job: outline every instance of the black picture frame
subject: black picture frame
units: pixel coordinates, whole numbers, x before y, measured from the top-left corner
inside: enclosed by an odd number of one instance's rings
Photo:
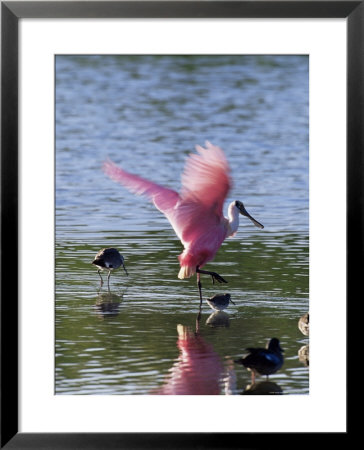
[[[347,18],[347,235],[347,302],[360,300],[361,292],[359,281],[363,275],[363,199],[364,99],[364,1],[290,1],[238,1],[135,1],[52,1],[7,1],[1,2],[1,211],[1,440],[1,449],[133,449],[146,448],[157,449],[212,448],[216,449],[237,448],[260,448],[263,444],[269,447],[295,447],[297,442],[302,445],[309,439],[314,439],[315,445],[327,444],[327,435],[323,433],[303,433],[298,440],[295,433],[90,433],[18,433],[18,426],[18,274],[13,265],[9,266],[9,255],[16,260],[18,253],[18,58],[19,51],[18,34],[18,21],[23,18],[256,18]],[[347,433],[335,433],[335,443],[338,444],[352,435],[348,420]],[[351,347],[347,345],[349,357]],[[341,212],[346,208],[340,205]]]

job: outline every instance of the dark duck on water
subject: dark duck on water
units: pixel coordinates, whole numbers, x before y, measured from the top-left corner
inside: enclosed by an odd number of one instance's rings
[[[254,383],[256,374],[268,376],[278,371],[282,367],[284,360],[282,352],[284,351],[280,346],[279,340],[276,338],[272,338],[268,343],[266,348],[251,348],[245,349],[250,353],[246,356],[235,360],[236,363],[241,364],[252,371],[252,383]]]

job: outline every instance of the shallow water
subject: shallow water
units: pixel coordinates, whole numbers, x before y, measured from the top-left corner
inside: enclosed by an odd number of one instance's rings
[[[307,394],[309,387],[308,366],[299,359],[298,351],[309,341],[297,328],[298,318],[309,309],[308,249],[308,59],[304,56],[56,56],[56,362],[55,393],[60,394],[249,394],[250,372],[233,362],[247,347],[264,346],[269,338],[278,337],[284,350],[285,360],[283,367],[269,378],[272,383],[267,389],[285,394]],[[179,266],[177,257],[183,248],[164,216],[143,198],[135,196],[105,177],[101,169],[102,163],[108,156],[126,169],[176,190],[180,189],[180,177],[187,155],[207,139],[223,148],[230,163],[234,185],[225,204],[240,198],[251,214],[266,227],[260,231],[243,217],[237,235],[225,241],[214,259],[205,268],[219,272],[229,283],[225,285],[213,285],[207,276],[202,277],[204,298],[228,291],[236,304],[217,316],[205,302],[196,335],[196,319],[199,301],[195,278],[180,281],[177,277]],[[111,274],[111,292],[105,285],[100,289],[100,278],[91,262],[99,248],[116,246],[124,256],[129,277],[121,270]],[[255,390],[267,388],[264,377],[258,377]],[[177,332],[178,323],[190,329],[179,327],[180,339]]]

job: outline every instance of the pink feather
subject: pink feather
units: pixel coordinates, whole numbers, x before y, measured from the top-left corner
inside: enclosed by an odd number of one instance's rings
[[[177,325],[178,339],[177,343],[179,350],[179,355],[173,366],[169,371],[170,373],[164,384],[159,388],[152,391],[151,394],[158,395],[217,395],[221,393],[221,379],[224,373],[224,367],[221,359],[212,346],[202,338],[199,334],[195,333],[187,327],[182,325]]]
[[[189,277],[195,273],[197,265],[201,267],[213,258],[226,237],[227,231],[227,220],[223,215],[223,204],[231,186],[230,172],[228,164],[223,151],[218,147],[206,141],[206,148],[195,146],[199,154],[192,154],[188,157],[182,177],[182,187],[181,194],[135,175],[129,173],[118,167],[111,160],[104,162],[103,171],[112,179],[118,182],[136,194],[145,196],[154,203],[157,208],[165,214],[185,248],[179,259],[181,267],[179,278]]]
[[[166,188],[128,172],[115,165],[110,159],[103,163],[103,171],[113,180],[121,184],[135,194],[140,195],[144,195],[154,202],[155,206],[162,212],[165,213],[176,205],[179,197],[178,193],[173,190]]]

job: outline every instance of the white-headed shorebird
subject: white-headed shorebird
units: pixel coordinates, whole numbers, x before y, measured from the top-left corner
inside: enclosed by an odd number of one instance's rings
[[[101,281],[101,287],[103,284],[103,280],[101,274],[101,270],[109,270],[108,277],[108,288],[109,286],[109,282],[111,271],[117,269],[122,265],[127,275],[128,273],[124,264],[124,259],[123,257],[116,248],[104,248],[99,251],[96,255],[92,263],[98,267],[98,273],[100,277]]]
[[[209,299],[206,299],[207,303],[209,304],[211,308],[217,311],[221,311],[227,308],[228,307],[230,302],[234,304],[235,306],[235,304],[231,299],[231,295],[227,293],[228,294],[219,294],[214,296]]]

